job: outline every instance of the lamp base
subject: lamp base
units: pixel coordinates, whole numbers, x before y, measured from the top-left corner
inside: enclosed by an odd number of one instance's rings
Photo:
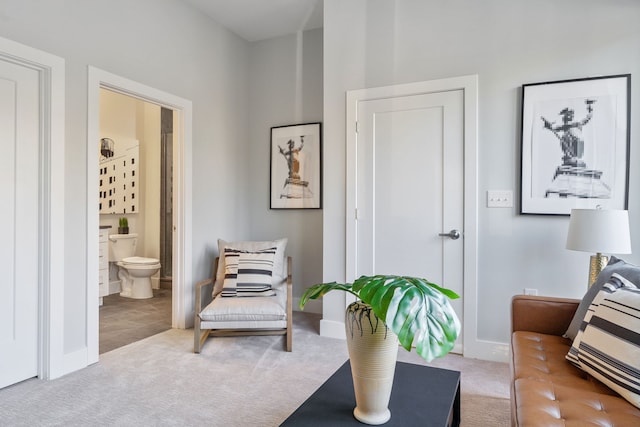
[[[609,258],[606,256],[604,256],[600,253],[595,254],[590,257],[590,264],[589,277],[588,288],[595,282],[597,277],[605,266],[608,264]]]

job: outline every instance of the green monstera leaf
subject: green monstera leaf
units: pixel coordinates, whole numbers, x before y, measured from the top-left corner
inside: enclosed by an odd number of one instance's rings
[[[398,337],[400,344],[409,352],[414,345],[418,354],[428,361],[445,355],[452,350],[460,331],[460,322],[450,303],[448,298],[458,298],[457,294],[450,290],[442,288],[424,279],[398,276],[382,276],[363,276],[355,281],[352,288],[355,293],[359,294],[362,301],[371,305],[374,312]]]
[[[449,301],[459,297],[456,293],[420,278],[399,276],[377,275],[375,276],[362,276],[352,284],[340,284],[336,282],[315,285],[306,290],[300,302],[301,309],[311,299],[316,299],[333,290],[342,290],[353,294],[371,307],[374,312],[398,337],[400,344],[409,352],[414,345],[417,353],[427,361],[446,355],[453,347],[460,332],[460,322]]]
[[[302,310],[309,299],[315,299],[319,298],[323,296],[327,293],[333,290],[342,290],[353,294],[359,296],[351,291],[352,285],[348,284],[340,284],[336,282],[332,282],[328,283],[324,283],[315,285],[307,289],[301,298],[299,305]]]

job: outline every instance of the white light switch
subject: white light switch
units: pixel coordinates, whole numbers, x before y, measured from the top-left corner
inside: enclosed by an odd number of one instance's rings
[[[487,207],[501,207],[508,208],[513,207],[513,192],[510,190],[503,191],[489,190],[487,193]]]

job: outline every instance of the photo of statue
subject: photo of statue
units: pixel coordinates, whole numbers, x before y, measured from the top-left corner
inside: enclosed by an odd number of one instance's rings
[[[299,125],[276,126],[271,128],[271,158],[270,181],[270,209],[321,209],[322,180],[321,145],[322,140],[321,123],[307,123]]]
[[[305,135],[299,135],[299,143],[297,146],[293,139],[289,139],[286,144],[286,149],[278,145],[279,152],[284,158],[286,162],[288,170],[288,175],[284,182],[283,188],[279,198],[299,199],[312,198],[313,194],[309,188],[309,181],[301,178],[301,174],[304,169],[304,156],[301,152],[304,146]]]
[[[630,102],[631,74],[625,74],[522,84],[521,125],[521,214],[569,215],[572,209],[601,207],[612,209],[625,209],[628,201],[629,148],[630,144],[629,113]]]
[[[286,150],[279,146],[278,145],[280,153],[284,156],[287,162],[289,172],[288,173],[288,178],[285,184],[285,186],[287,182],[300,181],[300,174],[299,176],[300,167],[299,154],[302,149],[304,145],[304,136],[300,136],[300,145],[296,148],[293,140],[291,139],[288,140],[287,145],[288,149]]]
[[[559,139],[562,150],[564,154],[563,159],[563,164],[568,166],[585,167],[585,163],[581,159],[584,152],[584,141],[575,133],[575,129],[581,131],[584,126],[589,122],[593,115],[593,105],[597,101],[586,98],[585,103],[587,106],[587,114],[585,118],[579,122],[574,122],[574,110],[569,108],[565,108],[559,112],[562,118],[562,124],[555,125],[555,122],[551,122],[544,117],[541,118],[544,124],[544,128],[550,130]]]
[[[559,112],[561,122],[557,124],[540,115],[544,130],[551,132],[559,141],[562,154],[562,164],[556,168],[551,184],[545,192],[545,197],[556,197],[565,198],[569,197],[606,199],[611,197],[611,189],[602,179],[602,170],[588,169],[583,158],[585,154],[585,143],[583,135],[583,131],[593,118],[595,99],[587,98],[583,101],[587,112],[582,120],[575,120],[575,109],[565,105]]]

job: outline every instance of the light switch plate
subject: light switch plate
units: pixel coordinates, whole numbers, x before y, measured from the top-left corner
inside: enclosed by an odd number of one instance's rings
[[[491,208],[496,207],[508,208],[513,207],[513,192],[510,190],[496,191],[498,190],[488,190],[487,193],[487,207]]]

